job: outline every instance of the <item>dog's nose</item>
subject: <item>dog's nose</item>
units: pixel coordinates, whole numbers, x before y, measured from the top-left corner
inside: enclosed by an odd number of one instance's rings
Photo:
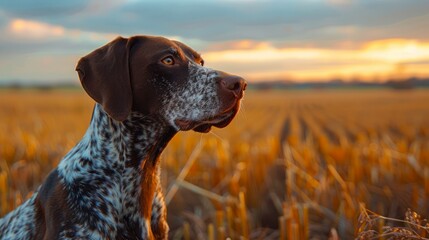
[[[247,84],[245,80],[238,76],[230,75],[225,77],[220,80],[221,87],[226,91],[232,92],[236,97],[240,97],[242,93],[246,88]]]

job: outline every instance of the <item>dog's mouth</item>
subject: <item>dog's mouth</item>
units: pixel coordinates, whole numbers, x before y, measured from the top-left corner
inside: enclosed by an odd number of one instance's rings
[[[219,128],[223,128],[227,126],[233,119],[237,113],[240,107],[240,101],[236,101],[238,102],[232,107],[228,109],[213,117],[202,120],[197,121],[193,120],[177,119],[175,121],[176,126],[178,126],[180,130],[184,131],[193,130],[197,132],[206,133],[210,131],[212,126]]]

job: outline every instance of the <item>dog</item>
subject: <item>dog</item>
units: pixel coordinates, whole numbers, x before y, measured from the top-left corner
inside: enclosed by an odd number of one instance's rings
[[[181,42],[153,36],[135,36],[128,38],[119,37],[106,45],[99,48],[80,59],[76,68],[82,85],[87,94],[96,102],[89,128],[82,139],[60,162],[57,168],[52,171],[44,182],[26,202],[0,220],[0,240],[39,239],[168,239],[168,226],[166,220],[166,209],[160,184],[160,171],[159,156],[170,140],[177,132],[192,130],[205,133],[210,131],[212,126],[222,128],[228,125],[237,113],[247,84],[243,78],[205,67],[203,58],[195,51]]]

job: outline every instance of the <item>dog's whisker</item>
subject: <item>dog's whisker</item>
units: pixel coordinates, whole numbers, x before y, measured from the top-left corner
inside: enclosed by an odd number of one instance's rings
[[[245,108],[245,104],[243,102],[239,103],[241,104],[239,109],[238,114],[241,114],[241,112],[243,117],[247,122],[247,117]]]
[[[217,134],[213,132],[213,131],[212,129],[209,133],[211,134],[220,140],[221,140],[221,142],[225,143],[228,141],[222,138],[222,137]]]

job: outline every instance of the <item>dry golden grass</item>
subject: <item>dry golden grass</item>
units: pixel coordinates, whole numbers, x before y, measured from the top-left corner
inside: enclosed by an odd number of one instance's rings
[[[406,230],[417,239],[424,239],[428,237],[427,223],[422,216],[429,217],[429,90],[418,90],[401,92],[384,90],[362,91],[297,91],[247,92],[241,112],[226,129],[215,129],[210,135],[187,132],[177,134],[162,155],[162,181],[168,204],[168,213],[172,239],[241,239],[351,239],[355,238],[394,239]],[[48,92],[26,91],[0,91],[0,216],[14,208],[27,198],[58,163],[63,155],[78,142],[89,124],[93,103],[82,91],[56,91]],[[367,214],[366,208],[378,214]],[[404,221],[391,221],[391,219],[405,219]]]

